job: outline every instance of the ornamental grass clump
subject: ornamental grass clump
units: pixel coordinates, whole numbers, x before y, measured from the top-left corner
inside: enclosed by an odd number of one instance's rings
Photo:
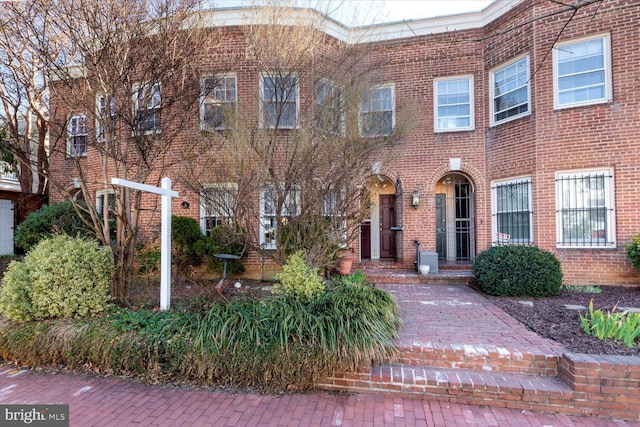
[[[552,252],[542,250],[534,246],[521,246],[507,245],[492,247],[478,255],[473,266],[473,273],[477,282],[484,292],[491,295],[509,297],[546,297],[558,295],[562,287],[562,277],[561,264]]]
[[[93,315],[103,311],[108,301],[108,293],[114,270],[112,254],[109,248],[99,248],[95,241],[71,237],[67,235],[59,235],[41,241],[27,254],[22,262],[15,261],[10,264],[3,279],[3,285],[0,289],[0,312],[10,319],[17,321],[62,317],[77,317]]]

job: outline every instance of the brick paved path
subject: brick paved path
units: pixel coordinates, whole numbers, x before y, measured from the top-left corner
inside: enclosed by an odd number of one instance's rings
[[[157,387],[119,379],[82,376],[71,376],[64,374],[40,375],[0,365],[0,404],[69,404],[71,426],[198,426],[469,426],[640,426],[638,423],[525,412],[514,410],[453,404],[415,399],[362,395],[338,395],[322,393],[265,396],[250,394],[236,394],[204,390]]]

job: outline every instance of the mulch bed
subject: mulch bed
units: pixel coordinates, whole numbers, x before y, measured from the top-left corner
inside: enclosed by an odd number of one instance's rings
[[[602,293],[583,293],[563,288],[559,296],[547,298],[510,298],[496,297],[482,294],[488,299],[523,324],[529,329],[544,337],[560,343],[571,352],[591,354],[622,355],[640,356],[640,348],[628,348],[621,343],[611,340],[602,340],[584,333],[580,324],[579,312],[584,313],[588,310],[573,310],[565,308],[565,305],[579,305],[587,307],[593,298],[594,309],[611,310],[616,307],[633,307],[640,308],[640,287],[602,286]],[[533,303],[533,307],[520,303],[527,300]]]

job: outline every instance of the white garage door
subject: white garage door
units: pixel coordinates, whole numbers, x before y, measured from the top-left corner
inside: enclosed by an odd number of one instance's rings
[[[14,255],[13,234],[14,218],[13,203],[9,200],[0,200],[0,255]]]

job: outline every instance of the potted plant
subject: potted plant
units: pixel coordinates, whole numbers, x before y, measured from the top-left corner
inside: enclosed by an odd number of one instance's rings
[[[354,257],[351,248],[346,248],[341,250],[338,259],[338,272],[342,275],[346,275],[350,274]]]

